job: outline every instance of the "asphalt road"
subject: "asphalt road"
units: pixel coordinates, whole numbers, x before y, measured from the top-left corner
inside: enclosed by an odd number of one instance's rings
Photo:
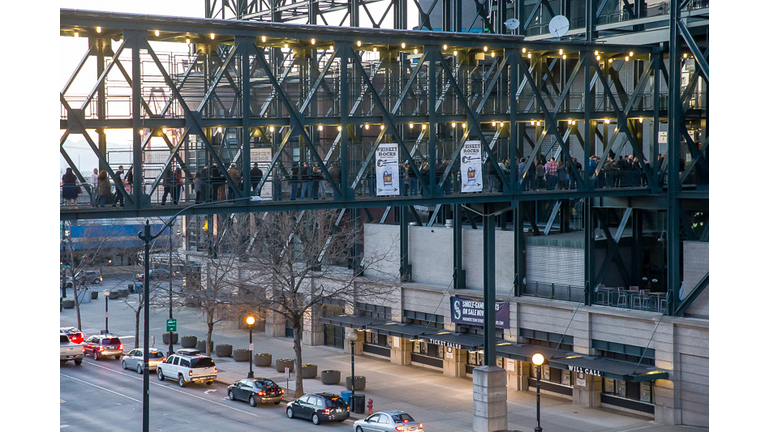
[[[316,431],[317,427],[305,420],[288,419],[285,415],[285,404],[251,407],[245,402],[229,400],[226,395],[227,387],[217,382],[211,385],[195,384],[181,389],[175,381],[159,381],[153,371],[150,375],[150,431],[224,430],[229,431],[240,431],[269,430]],[[142,376],[131,370],[122,370],[119,360],[95,360],[87,357],[79,367],[70,362],[60,368],[60,427],[69,431],[137,431],[142,429]],[[335,430],[351,430],[351,421],[324,425]]]

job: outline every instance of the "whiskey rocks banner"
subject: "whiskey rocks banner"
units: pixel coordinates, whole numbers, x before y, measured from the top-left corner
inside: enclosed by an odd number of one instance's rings
[[[461,178],[461,193],[472,192],[483,192],[482,173],[481,144],[479,140],[467,140],[461,150],[460,156],[461,160],[460,170]]]
[[[380,144],[375,154],[376,174],[376,195],[381,196],[400,195],[400,184],[398,164],[399,158],[399,149],[396,143],[388,143],[386,144]]]

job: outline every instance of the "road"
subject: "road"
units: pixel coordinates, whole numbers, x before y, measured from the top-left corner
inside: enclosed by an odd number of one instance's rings
[[[271,430],[316,431],[317,427],[305,420],[288,420],[285,415],[285,404],[251,407],[245,402],[229,400],[226,395],[227,387],[217,382],[212,385],[196,384],[181,389],[174,380],[159,381],[153,371],[150,376],[150,431],[222,430],[251,432],[259,425],[270,425]],[[122,370],[119,361],[86,358],[79,367],[70,362],[60,369],[60,424],[62,429],[77,431],[111,430],[116,431],[136,431],[142,429],[142,376],[131,370]],[[335,430],[351,430],[351,421],[345,423],[324,425]]]

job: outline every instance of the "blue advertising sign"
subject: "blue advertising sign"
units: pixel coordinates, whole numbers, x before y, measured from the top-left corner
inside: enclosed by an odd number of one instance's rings
[[[484,302],[459,297],[451,296],[451,316],[452,322],[456,324],[479,325],[483,325],[484,315]],[[510,328],[509,309],[509,302],[495,302],[496,315],[495,324],[496,328]]]

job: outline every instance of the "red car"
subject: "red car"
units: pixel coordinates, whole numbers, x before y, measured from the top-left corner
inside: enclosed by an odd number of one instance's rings
[[[79,344],[83,342],[84,336],[82,332],[78,329],[74,327],[62,327],[61,330],[63,332],[68,336],[69,340],[73,343]]]

